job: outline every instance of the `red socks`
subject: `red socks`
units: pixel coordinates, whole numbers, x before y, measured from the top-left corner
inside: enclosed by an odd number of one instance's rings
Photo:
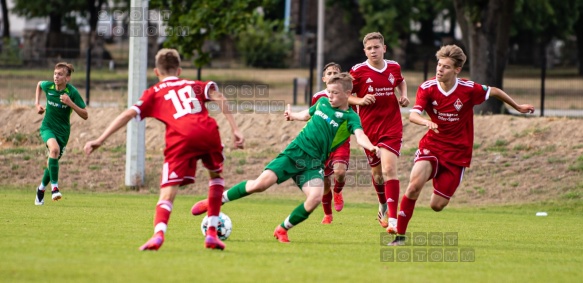
[[[409,222],[412,217],[416,201],[416,200],[409,199],[406,195],[404,195],[401,201],[400,208],[401,208],[398,214],[397,229],[397,233],[400,235],[404,235],[406,231]]]
[[[326,215],[331,215],[332,213],[332,201],[333,195],[331,191],[327,192],[329,193],[323,195],[322,200],[322,206]]]
[[[400,189],[400,185],[399,180],[389,180],[384,183],[384,190],[388,206],[389,216],[391,218],[397,218],[397,212],[398,204]]]

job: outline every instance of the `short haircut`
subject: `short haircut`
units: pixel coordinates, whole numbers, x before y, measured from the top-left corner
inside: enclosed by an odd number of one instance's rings
[[[172,75],[176,74],[180,66],[181,61],[179,53],[176,49],[162,48],[164,49],[159,50],[155,57],[155,65],[159,72],[163,75]]]
[[[350,74],[346,72],[342,72],[342,73],[337,74],[330,77],[327,83],[327,85],[336,84],[340,84],[342,87],[344,91],[348,91],[352,92],[353,83],[352,85],[353,78]]]
[[[323,69],[322,72],[324,75],[326,71],[329,67],[334,67],[338,69],[340,73],[341,72],[342,72],[341,66],[338,64],[334,62],[329,62],[331,63],[326,64]]]
[[[437,51],[436,56],[437,60],[449,58],[453,60],[454,62],[454,67],[463,67],[465,63],[467,58],[462,49],[456,45],[447,45],[442,47]]]
[[[65,62],[60,62],[56,64],[54,68],[55,70],[60,68],[64,68],[67,72],[66,76],[70,76],[71,74],[74,70],[73,65],[69,63]]]
[[[372,32],[365,35],[365,36],[363,40],[363,46],[365,46],[367,41],[371,40],[376,39],[380,40],[380,43],[384,45],[384,38],[380,32]]]

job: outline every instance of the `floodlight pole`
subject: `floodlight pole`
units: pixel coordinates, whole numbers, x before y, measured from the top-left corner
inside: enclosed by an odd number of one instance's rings
[[[147,22],[148,0],[131,0],[130,12],[129,37],[129,59],[128,82],[128,107],[135,104],[141,96],[147,85],[147,48],[148,44],[147,37]],[[144,184],[145,172],[145,122],[141,121],[131,120],[127,126],[126,155],[126,162],[125,185],[132,187],[137,187]]]
[[[324,33],[325,11],[325,4],[324,0],[318,0],[318,16],[317,39],[317,65],[316,70],[317,70],[316,74],[321,74],[322,73],[324,52]],[[318,75],[316,81],[317,79],[317,87],[316,91],[322,90],[322,81],[319,75]],[[312,93],[309,94],[312,95]]]

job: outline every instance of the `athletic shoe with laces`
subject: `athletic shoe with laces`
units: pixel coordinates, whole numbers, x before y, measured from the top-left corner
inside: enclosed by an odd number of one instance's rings
[[[35,205],[44,205],[44,195],[45,191],[37,188],[36,192]]]
[[[282,227],[279,224],[274,231],[274,236],[279,242],[284,243],[288,243],[290,242],[288,238],[287,230]]]
[[[406,243],[406,237],[402,235],[397,235],[394,240],[390,243],[387,245],[392,246],[404,246]]]
[[[389,218],[388,225],[387,230],[386,228],[387,233],[394,235],[398,234],[397,233],[397,219],[393,218]]]
[[[379,222],[382,227],[386,229],[389,225],[388,224],[388,208],[387,204],[379,204],[379,211],[377,217]]]
[[[208,199],[204,199],[194,204],[192,208],[191,209],[191,213],[196,216],[196,215],[200,215],[207,212],[208,208]]]
[[[146,250],[152,250],[157,251],[162,245],[164,241],[164,238],[162,234],[158,233],[154,235],[146,242],[146,243],[139,248],[139,250],[143,251]]]
[[[324,224],[331,224],[331,223],[333,219],[332,214],[325,214],[325,215],[321,223]]]
[[[205,238],[204,244],[205,248],[210,249],[218,249],[223,250],[225,249],[225,245],[218,237],[214,236],[215,237],[208,235]]]
[[[337,193],[334,192],[333,195],[334,203],[334,207],[337,212],[340,212],[343,208],[344,204],[343,197],[341,192]]]
[[[51,193],[52,195],[52,199],[53,201],[57,201],[62,198],[62,194],[60,192],[58,188],[54,188]]]

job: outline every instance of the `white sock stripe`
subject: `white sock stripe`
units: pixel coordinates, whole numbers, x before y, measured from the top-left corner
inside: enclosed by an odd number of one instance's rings
[[[230,201],[228,198],[227,193],[227,191],[224,191],[222,195],[222,202],[223,204]]]
[[[209,217],[208,218],[208,227],[216,227],[214,228],[218,227],[219,221],[219,217],[217,216],[211,216]]]
[[[160,207],[169,211],[172,211],[173,205],[173,203],[167,200],[162,200],[157,203],[157,206],[161,206]]]
[[[285,219],[284,224],[285,228],[289,230],[290,229],[294,226],[294,225],[290,223],[289,218],[289,216]]]
[[[209,181],[209,186],[217,185],[224,186],[225,183],[223,178],[215,178],[210,180]]]
[[[165,234],[167,230],[167,224],[163,223],[159,223],[155,226],[154,230],[154,234],[160,231],[161,231]]]

